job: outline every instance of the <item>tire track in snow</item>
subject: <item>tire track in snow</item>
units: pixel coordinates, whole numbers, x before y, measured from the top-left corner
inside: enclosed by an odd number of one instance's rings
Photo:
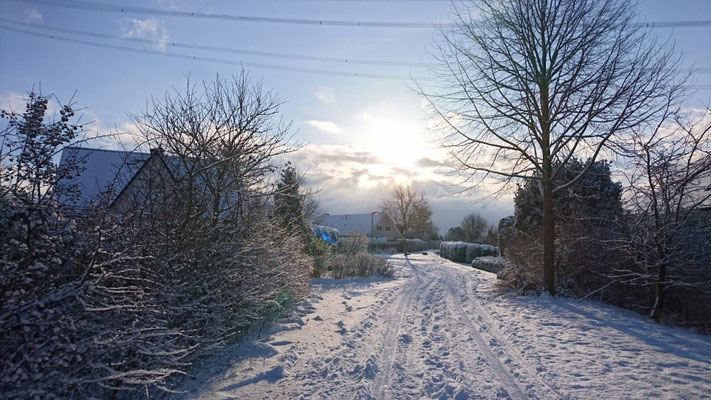
[[[439,372],[430,361],[433,357],[431,353],[433,340],[431,330],[427,328],[433,324],[424,321],[432,322],[437,313],[435,304],[437,295],[436,289],[440,286],[441,276],[427,276],[428,284],[417,291],[404,311],[405,321],[401,325],[397,338],[398,347],[392,359],[390,372],[383,377],[385,383],[382,389],[382,398],[401,398],[408,399],[422,396],[421,391],[424,383],[431,376]],[[427,354],[424,358],[414,357],[419,354]]]
[[[529,398],[521,389],[493,351],[490,346],[486,343],[471,319],[467,316],[459,300],[455,295],[451,284],[447,283],[446,286],[448,296],[454,312],[459,316],[477,345],[479,350],[495,374],[500,380],[500,382],[508,394],[509,397],[515,399],[525,399]]]
[[[423,293],[429,291],[436,284],[438,280],[434,279],[422,288],[423,281],[422,280],[423,274],[418,272],[417,270],[408,260],[407,262],[413,270],[415,277],[414,281],[408,289],[398,299],[395,308],[392,313],[388,315],[388,322],[385,328],[386,334],[381,346],[382,362],[382,367],[378,375],[371,393],[374,393],[376,398],[385,399],[385,390],[389,387],[392,380],[392,369],[399,344],[399,338],[402,327],[402,322],[406,306],[410,304],[410,299],[416,291]]]
[[[497,326],[494,320],[481,304],[476,295],[466,297],[473,306],[474,310],[478,317],[478,324],[493,337],[502,344],[501,348],[503,353],[515,362],[523,369],[525,369],[529,376],[534,376],[536,380],[552,392],[546,395],[554,395],[561,399],[567,399],[571,397],[565,394],[544,380],[539,373],[535,372],[531,365],[526,363],[511,350],[517,350],[517,346],[510,342]],[[467,284],[467,281],[463,280],[460,285],[465,291],[470,289]]]
[[[427,296],[422,304],[421,313],[423,317],[420,323],[421,341],[421,351],[424,357],[423,385],[420,396],[431,398],[464,399],[472,397],[472,393],[470,389],[479,386],[467,381],[467,375],[464,371],[470,370],[464,367],[464,362],[456,350],[460,346],[459,339],[460,333],[457,325],[447,316],[451,314],[448,308],[445,285],[441,283],[441,275],[438,274],[439,279],[436,285]],[[419,397],[415,395],[408,398]]]

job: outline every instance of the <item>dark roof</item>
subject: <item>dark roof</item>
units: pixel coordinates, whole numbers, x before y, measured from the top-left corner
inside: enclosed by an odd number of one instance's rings
[[[175,183],[179,182],[186,174],[186,167],[179,157],[164,154],[160,149],[151,150],[151,153],[97,149],[74,147],[67,147],[62,153],[59,165],[67,165],[74,160],[78,162],[81,169],[79,176],[69,181],[59,182],[62,184],[77,185],[80,191],[80,195],[78,199],[66,197],[59,199],[63,204],[81,208],[85,207],[97,200],[99,195],[107,192],[109,204],[113,203],[131,183],[152,156],[158,156]],[[234,193],[225,193],[226,197],[220,201],[230,203],[238,200],[238,195]],[[196,176],[196,182],[204,191],[207,187],[204,183],[204,173]]]
[[[73,147],[69,147],[63,150],[59,166],[66,166],[75,160],[79,163],[80,173],[76,178],[60,183],[62,184],[77,185],[80,191],[80,195],[78,199],[73,205],[81,207],[89,204],[97,198],[99,194],[109,191],[114,197],[121,192],[149,157],[149,153]],[[71,200],[67,198],[60,198],[60,201],[65,203]]]

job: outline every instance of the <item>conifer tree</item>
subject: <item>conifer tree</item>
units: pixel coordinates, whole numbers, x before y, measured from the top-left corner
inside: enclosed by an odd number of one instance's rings
[[[276,192],[274,196],[274,204],[275,206],[274,213],[280,220],[282,224],[289,232],[300,234],[307,232],[308,227],[304,217],[303,208],[303,196],[301,193],[301,183],[296,170],[290,162],[289,162],[281,173]]]

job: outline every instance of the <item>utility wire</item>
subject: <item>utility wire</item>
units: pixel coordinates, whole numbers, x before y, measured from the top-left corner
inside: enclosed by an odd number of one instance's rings
[[[452,0],[312,0],[310,1],[331,2],[360,2],[383,3],[397,3],[418,2],[446,2],[451,3]]]
[[[360,59],[328,57],[292,54],[258,51],[246,50],[214,46],[200,45],[175,42],[136,38],[92,32],[70,29],[16,21],[0,17],[0,22],[40,29],[92,37],[125,41],[139,43],[158,45],[168,47],[174,47],[238,54],[290,59],[305,60],[337,63],[371,65],[415,67],[425,67],[425,64],[412,62]]]
[[[379,79],[398,80],[404,80],[415,79],[421,81],[429,81],[433,78],[425,77],[405,76],[351,72],[306,68],[244,62],[224,59],[190,55],[186,54],[170,53],[153,50],[135,48],[131,47],[94,42],[31,31],[0,25],[0,30],[11,31],[28,35],[78,44],[144,54],[160,56],[194,61],[198,61],[257,68],[289,71],[316,74],[324,75]],[[711,85],[690,85],[689,88],[700,89],[711,89]]]
[[[166,16],[170,16],[245,22],[273,23],[330,26],[363,27],[394,28],[423,28],[454,27],[456,24],[448,23],[402,22],[326,20],[266,17],[184,11],[159,9],[142,7],[97,3],[78,0],[11,0],[18,2],[79,9]],[[688,20],[684,21],[653,21],[636,23],[637,26],[648,28],[697,27],[711,27],[711,20]]]
[[[424,68],[429,67],[425,64],[412,62],[363,59],[339,58],[268,52],[236,49],[223,47],[192,44],[168,41],[154,40],[140,38],[136,38],[70,29],[16,21],[0,17],[0,22],[28,27],[32,28],[92,37],[116,40],[154,45],[166,47],[175,47],[229,53],[290,59],[352,64],[413,67],[420,67]],[[711,68],[696,68],[692,69],[680,69],[680,71],[699,73],[711,73]],[[312,0],[315,1],[328,1],[326,0]]]
[[[413,22],[361,21],[329,20],[286,18],[251,16],[171,10],[121,5],[115,5],[74,0],[61,1],[53,0],[14,0],[12,1],[69,8],[139,14],[170,16],[245,22],[280,23],[306,25],[360,27],[401,28],[433,28],[439,25],[431,23]],[[446,24],[442,26],[454,26],[451,24]]]
[[[247,67],[290,71],[315,74],[339,76],[362,78],[401,80],[417,79],[418,80],[431,80],[431,78],[423,77],[405,76],[352,72],[318,69],[294,67],[246,62],[216,58],[164,52],[103,43],[100,43],[31,31],[0,25],[0,30],[12,31],[28,35],[67,42],[130,52],[154,55],[188,60],[208,62]]]

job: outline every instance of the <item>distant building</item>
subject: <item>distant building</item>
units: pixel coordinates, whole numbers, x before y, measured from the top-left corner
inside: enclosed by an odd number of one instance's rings
[[[385,241],[392,238],[400,238],[400,233],[387,215],[377,212],[373,214],[369,213],[363,214],[342,214],[334,215],[326,214],[321,217],[320,221],[320,225],[327,226],[338,230],[341,235],[347,235],[352,232],[356,232],[363,233],[376,240]]]

